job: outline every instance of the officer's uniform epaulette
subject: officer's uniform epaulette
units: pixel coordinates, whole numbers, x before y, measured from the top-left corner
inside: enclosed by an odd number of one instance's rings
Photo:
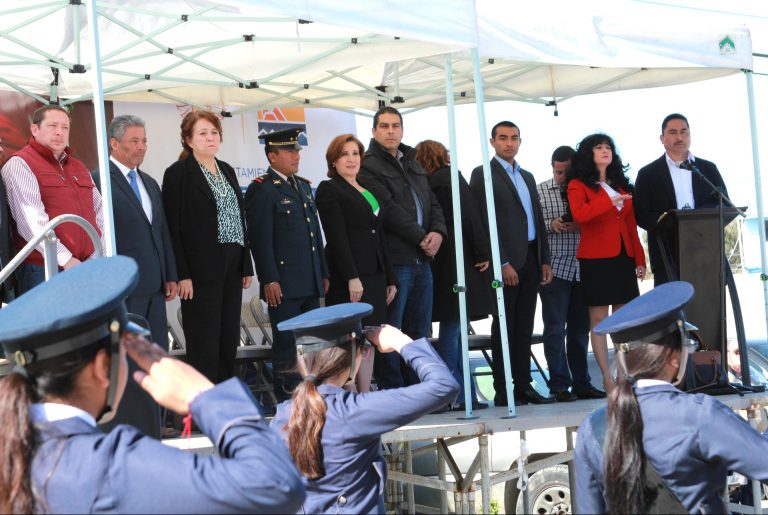
[[[266,175],[262,175],[256,178],[252,181],[262,185],[263,181],[264,182]]]
[[[293,176],[297,178],[300,180],[301,180],[310,185],[312,184],[311,180],[307,179],[307,178],[296,175]]]

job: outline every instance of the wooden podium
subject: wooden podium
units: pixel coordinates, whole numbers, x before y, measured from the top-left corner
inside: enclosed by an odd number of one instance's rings
[[[672,280],[682,280],[691,283],[695,290],[695,298],[686,308],[686,318],[699,328],[702,347],[708,350],[721,350],[725,344],[725,321],[721,317],[721,304],[725,298],[725,278],[720,278],[720,257],[725,255],[721,247],[719,209],[687,209],[668,211],[661,216],[656,226],[652,229],[657,239],[668,277]],[[723,227],[727,226],[739,213],[736,208],[723,208]]]

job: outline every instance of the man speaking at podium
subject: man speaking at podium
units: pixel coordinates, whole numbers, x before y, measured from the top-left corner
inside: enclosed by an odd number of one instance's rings
[[[656,286],[670,281],[665,269],[655,236],[651,231],[656,225],[661,214],[674,209],[690,209],[713,208],[718,207],[718,196],[702,177],[697,176],[697,171],[719,188],[727,196],[727,190],[717,166],[712,162],[693,156],[689,149],[691,143],[690,128],[686,117],[678,113],[669,114],[663,121],[660,140],[665,149],[665,154],[638,171],[633,199],[637,224],[647,231],[650,260]]]

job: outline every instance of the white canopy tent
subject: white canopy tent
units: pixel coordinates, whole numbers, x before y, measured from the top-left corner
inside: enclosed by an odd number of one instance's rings
[[[752,69],[750,37],[745,29],[713,27],[712,16],[697,20],[649,19],[650,6],[626,2],[570,2],[545,0],[528,10],[500,0],[420,0],[366,0],[352,4],[335,0],[193,0],[97,2],[86,6],[64,0],[10,0],[0,9],[0,88],[17,90],[43,100],[69,104],[94,97],[97,112],[105,202],[110,203],[103,115],[99,110],[103,99],[184,103],[219,109],[225,115],[270,107],[300,105],[364,112],[375,111],[382,102],[407,111],[437,105],[477,101],[481,145],[487,153],[483,100],[515,100],[556,104],[576,95],[676,84],[712,78]],[[112,247],[110,223],[105,236]]]

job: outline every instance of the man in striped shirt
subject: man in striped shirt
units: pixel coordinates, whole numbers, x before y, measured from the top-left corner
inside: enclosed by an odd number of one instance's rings
[[[540,286],[540,292],[544,325],[543,338],[544,349],[550,375],[549,389],[558,402],[574,401],[578,398],[585,399],[603,398],[606,394],[592,386],[587,365],[587,352],[590,332],[588,308],[584,299],[579,273],[579,265],[576,255],[580,237],[578,225],[574,223],[568,208],[567,199],[564,195],[565,175],[570,165],[574,150],[567,146],[561,146],[554,151],[552,158],[553,178],[538,184],[537,190],[545,223],[551,256],[551,264],[554,277],[550,284]]]
[[[77,214],[92,224],[101,235],[103,231],[101,197],[85,165],[71,155],[69,145],[70,120],[68,112],[62,107],[55,105],[47,105],[35,110],[30,128],[32,135],[27,145],[11,157],[3,167],[0,173],[6,189],[10,211],[15,222],[14,245],[18,250],[36,236],[50,220],[62,214]],[[56,257],[59,268],[66,270],[93,256],[95,250],[89,236],[79,227],[70,223],[60,225],[55,231],[58,239]],[[45,280],[42,247],[41,243],[17,270],[18,293],[22,294]]]

